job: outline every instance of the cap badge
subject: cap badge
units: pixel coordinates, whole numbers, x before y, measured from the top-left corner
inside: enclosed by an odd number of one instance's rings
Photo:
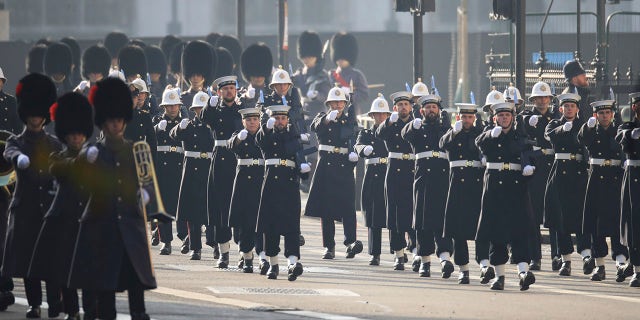
[[[176,94],[172,92],[172,93],[169,94],[169,99],[176,99]]]

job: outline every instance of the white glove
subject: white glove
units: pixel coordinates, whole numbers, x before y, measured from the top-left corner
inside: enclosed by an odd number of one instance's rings
[[[462,130],[463,126],[462,122],[463,121],[460,120],[456,121],[453,127],[453,133],[456,134],[460,132]]]
[[[345,95],[346,96],[348,96],[351,92],[350,88],[348,87],[342,87],[340,88],[341,90]]]
[[[318,95],[318,91],[316,90],[309,90],[306,94],[307,97],[312,100],[316,98]]]
[[[30,160],[28,156],[23,154],[20,154],[17,159],[17,165],[19,169],[24,169],[28,168],[30,164]]]
[[[530,176],[534,173],[535,169],[535,166],[527,165],[526,165],[523,170],[522,173],[523,176]]]
[[[415,120],[414,118],[413,125],[412,123],[414,129],[419,129],[422,125],[422,119],[418,118],[416,118]]]
[[[539,116],[535,115],[532,115],[529,119],[529,125],[533,127],[536,127],[539,119]]]
[[[631,133],[631,137],[634,139],[639,139],[640,137],[640,128],[635,128],[637,129],[633,129]]]
[[[245,98],[246,97],[250,99],[253,99],[255,97],[256,91],[252,86],[249,86],[245,94]]]
[[[219,97],[217,96],[211,96],[210,100],[209,101],[209,105],[212,107],[216,107],[218,103],[219,99]]]
[[[392,123],[398,122],[397,121],[399,117],[398,112],[394,112],[396,111],[392,112],[389,118],[389,122]]]
[[[570,121],[568,122],[566,122],[563,126],[563,131],[567,132],[571,130],[573,126],[572,122]]]
[[[590,128],[594,128],[596,124],[596,118],[594,117],[590,117],[587,122],[587,126]]]
[[[350,152],[348,156],[349,161],[352,162],[357,162],[358,160],[358,155],[354,152]]]
[[[486,167],[487,161],[487,159],[484,155],[481,159],[481,163],[483,167]]]
[[[159,131],[165,131],[167,126],[167,121],[163,119],[164,120],[162,120],[158,123],[157,127]]]
[[[90,82],[86,80],[82,80],[75,89],[74,91],[84,91],[90,84]]]
[[[310,163],[302,163],[300,166],[300,173],[307,173],[311,171]]]
[[[245,129],[242,130],[238,133],[237,138],[242,141],[246,139],[248,134],[248,131]]]
[[[326,119],[329,121],[336,121],[338,113],[338,110],[332,110],[327,114]]]
[[[94,163],[97,159],[99,151],[95,146],[90,146],[92,147],[89,147],[86,154],[87,160],[90,163]]]
[[[496,138],[500,136],[502,132],[502,128],[503,127],[497,126],[493,128],[491,132],[491,136],[492,138]]]
[[[300,138],[302,142],[309,142],[310,135],[307,133],[302,133],[304,134],[300,134]]]
[[[266,124],[266,128],[269,129],[273,129],[274,125],[275,125],[276,119],[272,117],[271,117],[267,120]]]
[[[373,147],[371,145],[367,145],[363,150],[363,154],[366,156],[369,156],[373,151]]]
[[[141,191],[142,205],[146,206],[150,201],[150,196],[147,190],[143,188],[144,189],[140,189]]]
[[[182,119],[179,125],[180,129],[186,129],[189,123],[189,119],[185,118],[183,119]]]

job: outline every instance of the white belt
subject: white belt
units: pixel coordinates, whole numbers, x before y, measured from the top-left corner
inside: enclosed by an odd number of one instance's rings
[[[333,153],[346,154],[350,151],[347,148],[343,147],[332,146],[328,145],[320,144],[319,143],[318,150],[323,151],[331,152]]]
[[[378,164],[386,164],[388,159],[385,157],[377,157],[375,158],[365,159],[365,165]]]
[[[589,160],[589,164],[593,165],[606,166],[620,166],[621,164],[621,160],[613,159],[604,159],[594,158],[590,158]]]
[[[519,171],[521,170],[521,166],[520,164],[510,163],[498,163],[488,162],[486,166],[487,169],[491,169],[503,171],[504,170],[508,170]]]
[[[263,159],[238,159],[237,161],[237,165],[240,166],[248,166],[259,165],[263,165],[265,164],[265,160]]]
[[[455,161],[450,161],[450,168],[459,167],[469,167],[482,168],[483,166],[481,161],[473,160],[453,160]]]
[[[554,155],[555,153],[554,149],[546,149],[535,146],[533,146],[533,150],[535,151],[539,150],[545,155]]]
[[[183,149],[182,147],[172,146],[157,146],[157,151],[160,152],[172,152],[183,153]]]
[[[583,157],[581,154],[563,153],[556,153],[555,155],[555,159],[558,160],[573,160],[582,161]]]
[[[415,155],[411,153],[403,153],[393,152],[389,152],[388,158],[394,159],[407,160],[415,160]]]
[[[439,158],[443,159],[448,160],[448,153],[445,151],[424,151],[426,152],[421,152],[416,154],[416,159],[427,158]]]
[[[215,140],[214,142],[214,146],[217,147],[227,147],[227,140]]]
[[[212,157],[212,153],[210,152],[205,152],[189,151],[185,151],[184,154],[187,157],[196,158],[207,159],[211,159]]]
[[[274,158],[270,159],[266,159],[265,162],[265,163],[268,167],[270,165],[281,166],[285,166],[294,168],[296,167],[296,163],[294,161],[287,159],[283,159]]]
[[[624,161],[624,166],[627,167],[631,166],[632,167],[640,167],[640,160],[629,160],[631,159]]]

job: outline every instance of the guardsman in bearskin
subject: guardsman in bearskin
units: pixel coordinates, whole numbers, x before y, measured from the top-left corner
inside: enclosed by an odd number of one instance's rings
[[[253,273],[253,252],[256,242],[256,224],[260,201],[260,196],[264,173],[264,158],[255,138],[260,127],[261,110],[257,108],[246,108],[238,110],[242,117],[243,129],[234,133],[229,140],[229,149],[234,152],[237,159],[237,164],[229,215],[229,226],[233,227],[233,232],[242,254],[241,266],[243,273]],[[262,241],[262,236],[258,238]]]
[[[215,146],[213,150],[213,158],[209,174],[208,195],[209,226],[215,229],[215,241],[220,247],[220,257],[217,264],[218,268],[227,268],[229,263],[229,257],[230,241],[232,237],[232,232],[229,226],[229,211],[237,162],[235,155],[228,147],[227,140],[231,138],[233,133],[243,129],[242,118],[238,110],[244,108],[237,100],[236,76],[227,76],[216,79],[213,84],[217,91],[217,98],[212,98],[208,105],[202,111],[202,120],[211,130],[215,139]]]
[[[127,83],[131,84],[135,82],[139,90],[139,95],[134,98],[134,108],[144,110],[150,114],[150,118],[154,115],[159,113],[159,108],[155,96],[151,95],[147,87],[147,83],[141,78],[147,76],[148,73],[147,60],[144,49],[137,45],[128,45],[122,49],[118,55],[120,71],[123,72]],[[137,127],[136,118],[134,114],[134,121],[129,125]],[[128,135],[129,131],[125,135],[130,139]],[[141,80],[136,82],[136,78]]]
[[[234,69],[234,61],[232,56],[228,49],[221,47],[214,48],[217,57],[217,61],[214,79],[215,79],[232,74]]]
[[[222,48],[228,51],[232,59],[229,67],[231,68],[230,72],[221,75],[219,76],[234,75],[237,77],[239,82],[243,81],[240,78],[241,76],[239,68],[239,64],[243,50],[242,46],[239,40],[235,36],[223,34],[216,38],[215,45],[211,44],[216,48]],[[245,84],[243,83],[239,83],[239,87]]]
[[[207,185],[212,156],[211,151],[214,147],[214,139],[209,128],[202,121],[200,115],[209,98],[208,94],[200,91],[194,99],[191,109],[196,115],[193,119],[182,119],[179,124],[170,130],[170,137],[176,141],[182,143],[184,154],[183,168],[176,216],[177,223],[188,222],[189,234],[182,246],[181,253],[186,254],[192,249],[191,260],[201,260],[202,238],[202,226],[210,224],[207,213]],[[175,87],[169,94],[168,98],[175,100],[179,98],[179,89]]]
[[[617,271],[617,282],[621,282],[633,274],[632,266],[626,264],[628,253],[627,248],[620,243],[620,214],[620,194],[623,172],[621,159],[623,155],[620,144],[615,141],[619,125],[613,121],[615,110],[615,100],[604,100],[591,103],[595,116],[588,119],[581,129],[578,135],[578,140],[587,150],[590,156],[589,161],[590,167],[584,205],[582,232],[586,234],[591,234],[593,243],[593,255],[596,267],[595,271],[591,276],[591,281],[600,281],[605,280],[605,258],[608,252],[606,237],[610,237],[612,257],[616,263]]]
[[[404,270],[405,255],[404,251],[407,244],[405,233],[415,234],[412,224],[413,220],[413,186],[415,167],[415,155],[409,142],[404,140],[401,135],[402,128],[413,121],[413,109],[411,103],[411,93],[402,91],[394,93],[390,97],[394,103],[393,111],[387,120],[380,123],[376,131],[376,137],[384,141],[388,154],[387,169],[385,175],[385,198],[387,206],[387,226],[390,236],[390,249],[395,252],[394,270]]]
[[[177,209],[181,175],[182,175],[184,155],[182,143],[170,137],[170,130],[175,127],[181,122],[180,111],[182,104],[176,90],[168,89],[163,94],[160,106],[164,108],[164,114],[153,119],[156,138],[158,142],[157,151],[156,169],[159,187],[164,205],[167,212],[175,217]],[[173,239],[172,224],[170,223],[160,223],[158,226],[159,240],[162,244],[160,251],[161,255],[171,255],[171,243]],[[177,221],[178,237],[183,240],[187,235],[188,230],[185,221]]]
[[[110,69],[111,58],[106,48],[100,45],[93,45],[85,50],[82,56],[82,73],[84,80],[77,85],[74,90],[75,92],[79,92],[86,96],[88,95],[90,87],[99,81],[108,76]]]
[[[368,265],[380,265],[380,260],[382,236],[382,228],[386,228],[386,211],[384,183],[387,167],[388,153],[383,141],[376,136],[376,131],[380,124],[385,121],[391,113],[388,103],[381,93],[373,102],[370,109],[368,115],[374,119],[374,126],[370,129],[364,129],[359,132],[354,148],[360,157],[365,158],[365,173],[361,193],[361,205],[365,218],[365,222],[368,229],[368,252],[371,257]]]
[[[264,233],[265,252],[269,259],[267,279],[276,279],[279,274],[279,264],[278,259],[280,236],[284,236],[284,254],[288,261],[288,281],[295,281],[303,272],[303,265],[298,261],[300,257],[300,210],[301,204],[299,188],[299,178],[307,179],[310,168],[309,163],[296,164],[296,157],[302,146],[299,140],[299,135],[288,123],[288,116],[289,106],[278,105],[269,107],[270,117],[262,127],[256,136],[256,140],[262,151],[265,160],[266,170],[262,190],[256,229],[257,233]],[[260,269],[266,268],[268,264],[263,264]]]
[[[21,79],[16,88],[19,117],[27,127],[21,134],[12,136],[6,142],[3,158],[12,163],[16,169],[16,188],[9,208],[9,218],[2,270],[2,275],[6,277],[19,277],[24,278],[25,289],[29,308],[26,314],[27,318],[39,318],[42,296],[40,279],[32,279],[27,277],[30,260],[42,224],[42,220],[53,199],[54,179],[49,173],[49,155],[62,149],[60,142],[53,136],[46,133],[43,128],[50,120],[49,108],[57,99],[55,84],[46,76],[39,74],[30,74]],[[60,299],[60,287],[47,280],[47,298],[49,305],[49,316],[56,317],[62,310]]]
[[[181,89],[182,92],[185,88],[183,86],[184,82],[182,70],[182,54],[187,43],[182,41],[171,47],[171,51],[168,56],[168,65],[169,71],[167,77],[167,83]],[[189,117],[193,117],[192,113]]]
[[[572,232],[576,234],[578,250],[583,258],[583,274],[591,274],[595,266],[595,261],[592,257],[591,248],[591,234],[584,234],[582,228],[585,191],[588,177],[587,168],[587,162],[584,156],[585,149],[577,140],[578,133],[584,122],[578,115],[579,109],[580,96],[572,93],[567,93],[558,96],[562,118],[555,120],[551,120],[545,129],[545,138],[551,142],[555,151],[555,159],[552,165],[546,189],[544,206],[545,226],[553,228],[556,232],[558,251],[562,258],[562,265],[558,274],[565,276],[571,275],[571,254],[574,250],[571,237]]]
[[[61,42],[57,42],[48,46],[44,58],[44,68],[45,74],[51,78],[55,84],[58,96],[62,95],[73,90],[72,84],[70,78],[73,61],[71,50],[67,45]]]
[[[578,103],[579,110],[578,115],[584,120],[592,116],[592,109],[589,103],[594,100],[590,96],[589,83],[584,69],[580,61],[574,59],[566,61],[563,67],[563,71],[565,78],[565,80],[568,85],[563,91],[562,93],[573,93],[579,95],[580,99]]]
[[[97,298],[97,317],[101,319],[116,319],[115,292],[127,290],[131,319],[150,319],[145,310],[144,297],[144,290],[155,289],[157,285],[151,260],[145,219],[139,202],[150,198],[145,189],[139,189],[132,142],[124,138],[125,125],[132,119],[133,103],[128,86],[118,78],[106,78],[92,87],[89,99],[94,108],[94,122],[103,132],[104,138],[94,146],[86,147],[81,151],[78,160],[87,174],[82,182],[90,192],[90,200],[80,220],[80,228],[69,279],[69,287],[95,291]]]
[[[191,106],[195,94],[201,91],[206,91],[206,87],[210,84],[215,72],[217,61],[215,51],[211,45],[204,41],[198,40],[191,41],[186,45],[182,54],[182,74],[189,87],[186,91],[182,93],[182,101],[186,107]]]
[[[458,103],[458,119],[453,126],[440,140],[440,147],[448,152],[450,170],[448,194],[446,205],[443,237],[454,239],[454,263],[459,266],[460,272],[458,279],[458,284],[469,284],[469,252],[467,241],[475,239],[481,206],[484,168],[481,161],[481,154],[474,141],[483,131],[483,127],[475,127],[477,106],[473,104]],[[475,245],[476,255],[476,260],[481,266],[481,283],[486,283],[494,277],[494,269],[488,265],[488,258],[489,246],[488,242],[476,241]]]
[[[18,116],[17,109],[17,104],[16,100],[14,96],[8,94],[3,90],[7,80],[3,72],[2,68],[0,68],[0,130],[4,130],[10,132],[14,134],[18,134],[22,132],[23,126]]]
[[[268,84],[267,82],[270,78],[273,65],[273,60],[271,50],[266,44],[260,42],[251,45],[244,50],[241,57],[241,70],[245,81],[249,84],[247,88],[242,88],[240,91],[241,100],[244,107],[249,108],[254,107],[259,101],[261,95],[265,97],[268,93]]]
[[[155,45],[145,46],[144,50],[147,61],[150,83],[149,83],[151,94],[156,97],[161,97],[166,87],[167,83],[166,79],[167,73],[167,60],[161,48]]]
[[[559,119],[562,116],[558,110],[553,108],[552,101],[554,97],[548,84],[544,82],[537,82],[533,87],[529,100],[535,107],[531,112],[523,117],[523,125],[529,140],[533,143],[536,154],[535,163],[536,168],[535,173],[529,181],[528,191],[535,222],[533,226],[534,232],[529,245],[532,258],[530,265],[531,270],[540,270],[542,256],[541,253],[541,235],[539,226],[543,223],[544,215],[544,197],[547,181],[555,153],[551,144],[544,136],[546,127],[551,120]],[[550,241],[551,245],[552,270],[556,271],[560,269],[561,265],[561,260],[557,252],[556,236],[552,236]],[[555,231],[550,229],[549,234],[555,235]]]
[[[67,283],[79,227],[79,220],[86,207],[90,195],[80,180],[82,174],[81,167],[74,161],[94,130],[92,108],[87,98],[78,93],[67,93],[58,99],[57,103],[50,108],[51,119],[54,120],[56,137],[67,146],[61,151],[50,155],[50,172],[56,180],[58,188],[52,204],[45,216],[43,224],[36,244],[33,253],[28,274],[28,278],[50,281],[61,288],[64,305],[64,312],[68,315],[66,319],[80,319],[77,289],[68,289]],[[90,292],[86,290],[82,293],[84,314],[87,319],[95,317],[95,296]]]
[[[630,265],[633,265],[634,274],[629,283],[629,287],[640,287],[640,213],[638,204],[640,201],[640,194],[637,189],[640,185],[638,178],[640,175],[640,92],[629,94],[631,107],[634,116],[632,122],[626,122],[618,128],[618,132],[616,136],[616,141],[620,143],[627,158],[624,164],[624,171],[621,204],[620,230],[621,236],[620,240],[623,245],[628,247],[630,259]]]
[[[342,221],[344,230],[344,244],[346,248],[346,258],[353,258],[363,250],[362,242],[356,239],[355,192],[355,180],[353,172],[359,156],[353,149],[357,127],[354,117],[347,116],[348,100],[341,88],[335,87],[330,90],[325,104],[329,111],[318,113],[311,125],[311,130],[315,132],[318,140],[318,162],[311,185],[305,211],[306,216],[321,217],[323,244],[325,251],[322,259],[333,259],[335,255],[335,221]]]
[[[485,131],[476,138],[476,144],[487,160],[484,181],[481,211],[477,230],[476,241],[490,242],[489,260],[494,267],[497,278],[491,284],[491,290],[504,290],[506,264],[509,260],[509,245],[512,253],[511,260],[517,264],[520,291],[528,290],[530,285],[535,283],[535,276],[529,271],[528,234],[530,223],[525,207],[526,201],[526,182],[524,177],[532,175],[536,167],[529,165],[529,159],[523,157],[523,153],[530,147],[526,143],[526,136],[522,136],[514,129],[515,117],[515,105],[511,102],[492,104],[496,125],[493,129]]]
[[[127,35],[121,32],[114,31],[106,35],[104,41],[104,47],[107,48],[111,58],[111,68],[118,68],[119,64],[118,63],[118,57],[120,50],[124,47],[129,43],[129,39]]]
[[[70,75],[69,79],[71,84],[77,83],[81,81],[80,67],[81,54],[81,50],[78,41],[74,38],[69,36],[61,39],[60,42],[66,44],[70,48],[72,55],[72,66]]]
[[[35,44],[29,51],[25,60],[26,73],[39,73],[44,74],[44,57],[47,50],[47,46],[43,44]]]
[[[413,227],[416,231],[416,238],[417,252],[414,257],[413,268],[419,264],[419,276],[424,277],[430,277],[431,256],[436,253],[440,260],[441,269],[443,278],[449,278],[454,269],[450,259],[453,248],[452,239],[442,237],[449,179],[449,170],[448,153],[439,146],[439,141],[451,127],[450,123],[443,123],[440,115],[441,99],[438,95],[429,94],[420,98],[418,102],[421,106],[421,118],[417,118],[405,125],[401,133],[404,140],[410,143],[416,158],[416,164],[413,188],[414,198]]]
[[[338,32],[332,36],[330,43],[330,55],[331,59],[338,68],[331,69],[328,73],[332,83],[338,83],[345,90],[350,90],[353,84],[352,108],[351,113],[360,114],[360,110],[368,101],[369,97],[367,80],[363,73],[358,69],[354,68],[358,55],[358,46],[356,38],[352,34],[344,32]],[[352,92],[346,92],[347,94]]]

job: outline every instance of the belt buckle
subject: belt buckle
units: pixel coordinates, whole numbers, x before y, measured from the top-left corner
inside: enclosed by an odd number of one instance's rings
[[[605,159],[603,165],[606,166],[610,166],[611,164],[611,160],[609,159]]]
[[[333,147],[333,152],[336,153],[340,153],[341,150],[340,149],[342,148],[338,147]]]
[[[437,158],[441,157],[440,156],[440,153],[437,151],[433,151],[432,153],[432,157]]]
[[[252,165],[258,165],[259,164],[259,160],[257,159],[253,159],[252,161]]]
[[[280,159],[280,160],[279,164],[283,166],[286,166],[287,163],[286,159]]]
[[[177,151],[177,147],[173,146],[171,146],[170,149],[171,152],[176,152]]]
[[[469,160],[468,159],[465,163],[465,166],[468,167],[472,167],[473,165],[473,161]]]
[[[384,158],[380,158],[380,159],[379,163],[384,164],[388,163],[387,162],[387,158],[386,157]]]
[[[576,154],[570,154],[569,158],[571,159],[569,160],[576,160]]]
[[[208,158],[208,154],[206,152],[202,152],[201,154],[200,152],[200,158]]]
[[[502,170],[510,170],[510,164],[508,163],[503,163],[502,166]]]
[[[404,153],[403,155],[402,153],[402,158],[403,160],[407,160],[410,159],[410,155],[406,153]]]

